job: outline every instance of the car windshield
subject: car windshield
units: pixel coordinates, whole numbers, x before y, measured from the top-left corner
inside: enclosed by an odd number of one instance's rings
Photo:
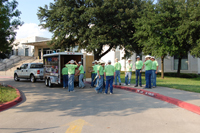
[[[43,64],[31,64],[30,68],[43,68]]]

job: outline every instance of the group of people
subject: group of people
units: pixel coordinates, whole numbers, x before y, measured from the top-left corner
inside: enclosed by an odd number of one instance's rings
[[[95,89],[96,93],[102,93],[104,87],[105,85],[105,90],[104,94],[107,94],[108,92],[108,88],[110,85],[110,94],[113,94],[113,81],[115,82],[114,84],[117,85],[117,80],[119,81],[119,85],[121,85],[120,70],[121,72],[121,63],[119,63],[117,58],[116,57],[114,66],[112,65],[110,59],[105,67],[105,62],[103,61],[96,61],[96,60],[92,62],[93,66],[93,70],[91,70],[92,76],[91,75],[92,78],[91,87],[97,87]],[[140,61],[140,56],[136,56],[137,60],[135,63],[136,72],[135,70],[136,78],[135,77],[136,83],[134,87],[138,87],[138,84],[141,88],[142,87],[142,83],[141,74],[143,69],[145,68],[145,76],[146,84],[145,88],[148,89],[157,87],[156,86],[156,76],[158,69],[158,63],[155,59],[155,57],[151,57],[150,55],[146,55],[144,63],[141,59]],[[130,62],[133,60],[129,59],[128,60],[126,65],[125,74],[125,81],[124,85],[130,85],[131,81],[133,64]],[[106,85],[103,84],[105,84],[104,79],[104,77],[106,81]],[[138,83],[139,81],[139,85]]]
[[[142,71],[144,68],[145,66],[145,76],[146,84],[145,88],[147,88],[148,89],[153,87],[154,89],[156,86],[156,76],[158,69],[158,63],[155,59],[155,57],[148,55],[147,55],[144,62],[143,63],[141,59],[140,61],[140,56],[136,56],[137,60],[135,63],[136,72],[135,70],[136,79],[135,77],[136,82],[135,87],[138,87],[138,78],[139,80],[139,86],[142,87],[142,82],[141,75]],[[125,85],[130,85],[131,80],[132,70],[133,64],[132,64],[130,59],[129,59],[127,64],[126,65],[125,82],[124,86]]]
[[[114,84],[117,85],[117,80],[119,81],[119,85],[121,85],[121,80],[120,76],[121,68],[121,64],[116,57],[115,61],[115,65],[111,65],[111,61],[109,59],[106,66],[105,64],[107,63],[101,60],[99,61],[96,60],[92,62],[93,66],[92,65],[91,76],[91,80],[92,78],[91,84],[91,88],[95,87],[96,94],[97,93],[101,93],[108,94],[108,90],[108,89],[110,85],[110,92],[109,94],[113,94],[113,86],[113,82],[115,82]],[[150,89],[148,88],[156,87],[156,76],[158,69],[158,63],[155,59],[155,57],[151,57],[150,55],[146,55],[144,63],[141,59],[140,61],[140,56],[136,56],[137,60],[135,64],[136,71],[135,69],[136,79],[135,77],[136,82],[135,87],[139,87],[138,86],[142,87],[142,83],[141,74],[143,69],[145,68],[145,76],[146,84],[145,88]],[[79,88],[84,88],[85,86],[84,81],[83,83],[84,73],[84,68],[81,61],[77,63],[77,62],[73,60],[72,60],[68,62],[62,70],[63,80],[63,88],[67,88],[68,86],[68,91],[71,92],[75,92],[74,87],[74,76],[79,75]],[[131,62],[133,61],[129,58],[128,61],[126,65],[125,74],[125,81],[124,85],[130,85],[131,81],[133,64]],[[75,71],[78,67],[78,71],[76,73]],[[105,88],[105,90],[103,93],[103,88]]]
[[[86,86],[85,85],[83,81],[84,75],[84,68],[81,61],[80,61],[77,63],[76,61],[72,60],[70,61],[66,64],[65,65],[62,70],[63,80],[63,88],[67,88],[68,86],[68,91],[71,92],[75,92],[74,87],[74,77],[78,75],[79,75],[79,88],[83,88],[82,89]],[[78,70],[76,73],[75,69],[78,68]]]

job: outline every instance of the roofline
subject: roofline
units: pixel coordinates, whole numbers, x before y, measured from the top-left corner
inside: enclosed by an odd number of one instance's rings
[[[83,53],[73,52],[59,52],[57,53],[46,54],[42,56],[44,57],[53,56],[66,55],[83,55]]]

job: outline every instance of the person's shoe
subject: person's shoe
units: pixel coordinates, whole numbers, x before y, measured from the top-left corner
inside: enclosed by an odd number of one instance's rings
[[[121,83],[118,84],[121,85]]]
[[[77,92],[74,90],[72,91],[70,92]]]
[[[156,86],[151,87],[154,88],[156,88]]]
[[[109,93],[112,94],[114,93]]]
[[[142,87],[142,85],[139,86]]]
[[[65,87],[62,88],[65,89]]]
[[[106,93],[104,92],[104,94],[108,94]]]
[[[130,86],[130,84],[127,85]]]
[[[95,91],[98,95],[98,92],[95,88]]]
[[[136,87],[138,87],[138,85],[133,86]]]

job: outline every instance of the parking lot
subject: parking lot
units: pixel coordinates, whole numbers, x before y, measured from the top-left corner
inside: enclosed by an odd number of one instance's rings
[[[75,133],[81,132],[82,133],[123,133],[121,132],[130,133],[162,133],[186,133],[190,132],[197,133],[200,131],[200,119],[199,115],[193,113],[168,103],[149,97],[135,93],[123,90],[115,89],[113,95],[96,94],[94,90],[88,86],[84,89],[79,89],[75,88],[76,92],[75,93],[69,92],[61,87],[54,87],[50,88],[45,86],[44,82],[31,83],[27,80],[23,80],[16,82],[8,78],[6,79],[0,79],[5,83],[14,86],[20,90],[23,96],[23,101],[18,105],[0,113],[0,131],[3,133],[24,133],[29,132],[34,133],[63,133],[71,131]]]

